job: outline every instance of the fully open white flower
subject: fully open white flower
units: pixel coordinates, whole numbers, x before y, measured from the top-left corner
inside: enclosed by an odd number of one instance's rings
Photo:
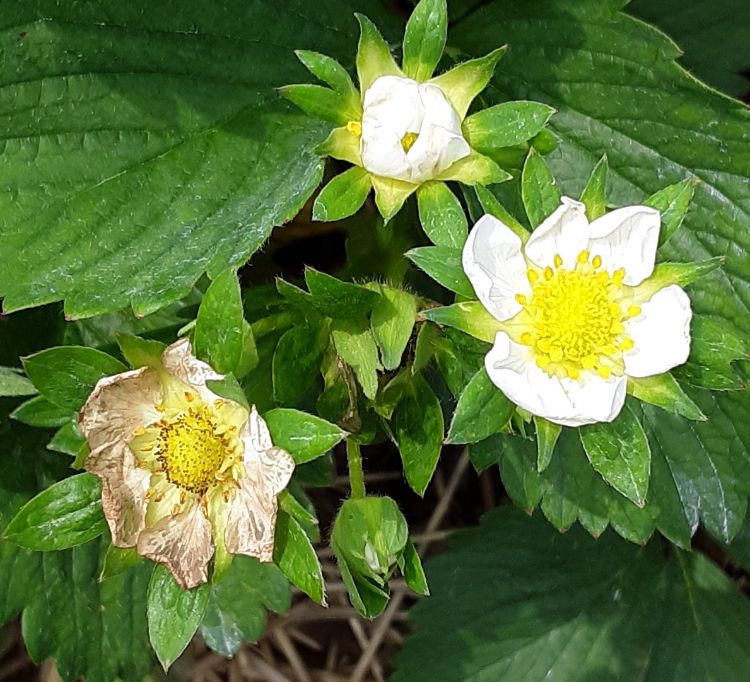
[[[647,281],[653,272],[660,227],[660,212],[645,206],[632,206],[615,210],[589,224],[583,204],[564,197],[559,208],[535,230],[525,245],[506,224],[487,214],[474,225],[463,252],[463,267],[484,307],[503,324],[484,363],[491,379],[513,402],[535,415],[563,425],[574,426],[614,420],[624,405],[628,377],[644,377],[661,374],[685,362],[689,354],[691,310],[689,298],[677,284],[655,290]]]
[[[471,150],[461,131],[461,119],[439,86],[429,83],[420,83],[409,78],[389,75],[377,78],[364,94],[360,149],[363,168],[374,175],[418,184],[434,178],[457,161],[469,155]]]
[[[165,350],[160,368],[145,367],[100,380],[80,413],[80,425],[92,449],[84,467],[102,480],[102,504],[115,547],[136,547],[140,554],[165,565],[184,589],[192,588],[208,579],[208,564],[217,547],[231,554],[245,554],[263,561],[272,560],[278,494],[284,489],[292,474],[295,462],[287,452],[274,446],[266,424],[254,408],[250,411],[233,401],[221,398],[209,389],[205,382],[224,378],[192,355],[189,341],[181,340]]]

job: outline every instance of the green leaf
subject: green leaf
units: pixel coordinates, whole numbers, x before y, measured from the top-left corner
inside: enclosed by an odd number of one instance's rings
[[[426,234],[435,245],[452,248],[461,249],[466,241],[468,232],[468,224],[462,207],[457,198],[446,184],[442,182],[427,182],[420,186],[417,192],[417,196],[420,222]]]
[[[480,527],[451,536],[448,551],[426,565],[433,596],[417,604],[412,612],[416,627],[397,657],[393,682],[421,679],[444,682],[535,682],[544,678],[569,681],[596,680],[701,681],[740,682],[746,678],[750,657],[742,643],[750,636],[750,604],[728,577],[704,555],[673,550],[666,552],[657,541],[644,548],[634,547],[609,534],[595,542],[576,528],[562,537],[537,517],[530,519],[505,507],[485,516]]]
[[[420,314],[425,318],[438,324],[458,329],[473,337],[489,343],[493,343],[498,332],[501,328],[501,323],[495,318],[477,301],[470,301],[454,304],[449,306],[424,310]]]
[[[281,405],[298,405],[312,390],[320,374],[324,348],[320,330],[311,325],[301,324],[292,327],[281,336],[274,352],[272,368],[273,376],[273,392],[275,400]]]
[[[0,396],[31,396],[36,394],[37,390],[29,379],[24,376],[20,370],[14,368],[4,367],[0,367]]]
[[[190,590],[183,590],[164,566],[158,565],[153,572],[148,588],[147,615],[149,640],[165,672],[187,647],[202,621],[206,611],[211,589],[208,583]]]
[[[145,339],[140,337],[127,334],[118,333],[116,337],[118,345],[126,361],[134,368],[138,368],[146,366],[150,367],[161,368],[162,364],[162,355],[167,345],[157,340]]]
[[[507,47],[499,47],[485,56],[463,62],[432,80],[434,84],[441,88],[462,120],[465,116],[470,105],[477,95],[484,90],[492,77],[496,66],[499,61],[506,53]]]
[[[662,408],[691,420],[706,421],[705,417],[698,406],[688,397],[671,374],[664,374],[642,378],[628,378],[628,390],[635,397],[642,401]]]
[[[746,202],[750,115],[746,107],[704,87],[674,62],[679,55],[677,47],[658,31],[618,11],[622,5],[588,0],[572,3],[561,0],[543,0],[522,4],[488,3],[455,25],[449,42],[473,56],[496,45],[500,25],[503,39],[514,45],[484,96],[490,104],[524,97],[546,102],[559,112],[548,124],[560,140],[559,148],[546,158],[566,196],[579,196],[585,178],[606,149],[610,167],[608,199],[613,205],[637,204],[669,183],[679,183],[692,175],[697,179],[694,198],[682,228],[663,246],[662,259],[689,262],[712,256],[727,256],[722,270],[693,284],[689,295],[696,318],[705,315],[721,320],[739,339],[750,337],[750,318],[747,314],[748,258],[750,251],[750,217]],[[737,532],[746,511],[746,491],[750,489],[750,421],[746,419],[750,405],[750,394],[746,392],[705,396],[689,394],[709,419],[701,425],[662,413],[647,428],[654,459],[650,494],[670,502],[669,534],[679,528],[693,531],[699,517],[720,538]],[[664,479],[656,483],[657,458],[654,443],[657,438],[665,442],[664,456],[671,460]],[[577,511],[594,504],[586,499],[600,494],[593,489],[576,500]],[[550,53],[562,50],[566,59],[550,60]],[[678,433],[686,434],[687,449],[683,446]],[[680,382],[687,378],[680,372],[674,372]]]
[[[103,0],[82,4],[12,1],[6,7],[7,24],[19,27],[4,57],[7,70],[0,83],[8,98],[6,134],[14,139],[14,150],[5,155],[0,206],[0,294],[8,311],[65,298],[68,316],[88,316],[132,305],[139,314],[151,312],[184,296],[204,271],[213,276],[245,262],[265,241],[273,227],[288,221],[299,211],[321,179],[323,165],[314,149],[328,131],[277,98],[275,89],[304,75],[292,49],[305,44],[350,60],[356,38],[350,3],[332,0],[317,8],[300,0],[281,6],[232,0],[210,9],[194,1],[182,5],[178,13],[163,11],[147,0],[139,0],[117,7]],[[39,83],[56,91],[54,112],[39,99]],[[359,6],[375,10],[375,3],[361,2]],[[42,30],[23,30],[38,24]]]
[[[363,96],[366,91],[377,78],[386,75],[402,76],[403,74],[396,64],[388,46],[375,25],[365,15],[355,14],[360,26],[360,37],[356,57],[356,64],[360,90]]]
[[[414,184],[399,180],[384,178],[373,175],[371,179],[375,193],[375,202],[379,212],[386,224],[390,222],[400,210],[408,198],[417,190],[418,186]],[[449,168],[454,168],[455,164]]]
[[[472,286],[465,274],[462,265],[462,254],[459,249],[439,246],[428,246],[426,247],[418,247],[406,252],[405,256],[437,282],[451,291],[467,298],[474,298],[475,294]]]
[[[535,425],[537,444],[537,470],[542,473],[549,465],[556,445],[562,429],[560,425],[549,421],[540,417],[534,416],[533,420]]]
[[[592,171],[589,179],[581,195],[581,202],[585,203],[586,211],[586,215],[589,221],[592,222],[606,213],[606,198],[607,176],[609,171],[608,160],[606,154],[597,162]]]
[[[403,564],[402,573],[407,584],[415,593],[425,596],[429,596],[429,589],[426,576],[419,556],[411,540],[408,540],[403,553]]]
[[[506,425],[514,411],[515,407],[491,381],[485,369],[481,368],[474,376],[464,390],[459,399],[451,422],[446,442],[452,444],[476,443],[499,431]]]
[[[94,349],[75,346],[64,346],[45,350],[23,359],[24,368],[28,376],[45,399],[57,406],[76,411],[83,405],[99,379],[123,372],[128,368],[110,355]]]
[[[138,553],[136,547],[121,548],[110,544],[107,549],[104,557],[103,564],[99,580],[101,582],[110,578],[124,573],[143,562],[143,558]]]
[[[374,399],[378,389],[378,383],[377,370],[382,369],[378,357],[378,349],[372,332],[369,325],[348,320],[336,320],[331,327],[331,333],[336,352],[353,370],[365,396],[370,399]]]
[[[471,186],[501,183],[511,179],[512,175],[505,171],[492,159],[473,150],[469,155],[457,161],[436,177],[437,180],[446,181],[455,181]]]
[[[394,440],[399,449],[407,482],[418,495],[423,496],[435,470],[442,446],[444,429],[443,415],[440,403],[427,382],[420,373],[412,378],[410,389],[396,407],[393,416],[391,426]]]
[[[527,229],[507,211],[494,194],[488,189],[478,185],[475,190],[478,199],[484,212],[493,216],[502,222],[508,227],[525,243],[530,235]]]
[[[319,118],[327,121],[337,126],[344,126],[351,120],[359,120],[362,114],[358,99],[343,96],[339,93],[328,88],[317,85],[305,84],[284,85],[278,89],[280,95],[294,104],[306,113],[314,118]]]
[[[320,53],[307,50],[296,50],[295,53],[299,59],[312,74],[338,92],[343,95],[352,95],[359,99],[359,95],[350,76],[344,67],[331,57]]]
[[[649,481],[651,453],[643,427],[627,405],[613,422],[594,424],[580,428],[579,432],[584,448],[593,468],[614,488],[640,507],[644,507]]]
[[[661,215],[661,228],[659,236],[659,245],[666,243],[682,224],[694,195],[696,181],[691,179],[663,188],[645,200],[644,204],[660,211]]]
[[[337,426],[319,417],[293,409],[285,408],[277,408],[265,413],[264,417],[275,445],[288,451],[294,458],[296,463],[301,464],[317,458],[325,454],[344,438],[346,434]]]
[[[59,427],[69,422],[75,414],[73,410],[59,407],[51,403],[41,396],[37,396],[23,403],[10,414],[12,418],[27,425],[45,428]]]
[[[355,320],[362,320],[369,312],[379,299],[379,293],[361,285],[343,281],[327,274],[308,267],[305,271],[305,279],[312,298],[313,304],[321,314],[334,319]]]
[[[212,585],[207,606],[199,631],[209,647],[224,656],[231,657],[235,655],[244,641],[259,641],[266,628],[266,608],[278,613],[285,613],[289,608],[292,599],[289,584],[277,566],[271,563],[261,563],[255,558],[239,555],[234,558],[227,573],[219,582]]]
[[[212,392],[219,396],[233,401],[244,407],[249,409],[250,405],[242,387],[236,378],[230,374],[219,380],[207,380],[206,385]]]
[[[403,41],[403,71],[406,76],[418,81],[427,81],[432,75],[442,56],[447,36],[448,21],[446,0],[421,0],[414,9],[407,23]]]
[[[416,318],[418,303],[415,296],[406,291],[385,285],[379,285],[380,298],[373,308],[371,318],[371,327],[376,342],[379,348],[383,366],[387,370],[394,370],[400,366],[403,353],[411,337]]]
[[[372,188],[372,183],[370,175],[365,169],[355,166],[336,176],[327,184],[316,198],[313,207],[313,220],[327,222],[336,221],[351,216],[361,208]]]
[[[317,603],[325,606],[325,589],[321,567],[314,549],[298,521],[282,510],[278,511],[275,533],[274,561],[291,583],[295,585]]]
[[[76,458],[73,468],[79,468],[89,451],[88,444],[79,427],[76,418],[74,417],[61,427],[54,435],[52,439],[47,446],[48,449],[70,455]]]
[[[101,556],[108,541],[103,539],[61,552],[47,552],[38,556],[38,565],[34,570],[34,587],[31,591],[22,617],[23,635],[30,657],[38,663],[54,657],[58,673],[65,682],[73,682],[83,676],[88,682],[111,682],[115,680],[141,680],[152,670],[153,660],[147,634],[146,613],[146,593],[153,566],[145,562],[131,570],[99,582]]]
[[[3,533],[4,538],[20,546],[39,551],[62,550],[85,543],[101,535],[107,527],[101,507],[101,485],[98,478],[88,473],[83,473],[68,478],[54,484],[25,504],[10,522]]]
[[[560,192],[556,185],[556,181],[544,159],[532,148],[523,167],[522,180],[522,194],[524,207],[532,228],[537,227],[560,206]]]
[[[750,53],[745,28],[750,21],[750,6],[738,0],[721,0],[708,4],[700,3],[685,5],[675,0],[663,0],[656,4],[649,0],[635,0],[628,5],[628,12],[654,24],[673,38],[680,46],[680,62],[692,73],[702,80],[736,97],[747,95],[749,84],[745,72],[750,61]]]
[[[225,271],[214,279],[204,295],[198,313],[194,334],[194,348],[196,356],[205,361],[216,371],[222,374],[232,373],[240,363],[244,342],[244,316],[240,286],[236,272],[230,269]]]
[[[462,125],[462,130],[470,146],[485,154],[501,148],[518,145],[534,137],[542,130],[555,110],[543,103],[528,101],[515,101],[502,103],[480,111],[468,117]]]

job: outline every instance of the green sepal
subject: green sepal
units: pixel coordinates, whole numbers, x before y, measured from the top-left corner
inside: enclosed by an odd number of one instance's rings
[[[406,583],[414,592],[423,596],[428,596],[430,593],[425,573],[418,552],[409,538],[403,551],[400,568]]]
[[[466,118],[461,127],[466,139],[470,146],[484,153],[489,153],[497,149],[519,145],[536,136],[544,127],[551,116],[555,113],[555,109],[545,104],[531,101],[513,101],[499,104],[480,111]]]
[[[230,374],[219,380],[206,380],[206,387],[218,396],[232,401],[248,409],[250,408],[247,398],[240,384],[232,374]]]
[[[458,199],[446,184],[442,182],[430,181],[421,185],[417,191],[417,196],[419,216],[424,232],[435,245],[460,249],[466,241],[468,233],[468,223],[463,209]]]
[[[157,340],[145,339],[132,335],[119,332],[116,336],[117,343],[123,356],[130,366],[136,369],[145,366],[162,369],[162,355],[167,345]]]
[[[529,153],[522,172],[521,186],[523,203],[531,226],[535,228],[540,224],[559,207],[561,196],[554,177],[545,161],[533,148]]]
[[[343,66],[333,58],[317,52],[306,50],[295,50],[295,54],[301,62],[314,76],[328,85],[335,91],[344,96],[354,95],[359,100],[359,93],[349,74]]]
[[[336,319],[350,319],[360,321],[367,315],[380,298],[379,292],[359,284],[343,281],[333,276],[306,266],[305,273],[305,280],[311,295],[311,300],[316,309],[323,315]]]
[[[385,285],[374,284],[380,293],[380,298],[373,308],[371,315],[371,328],[376,342],[380,350],[380,355],[383,366],[388,371],[397,369],[400,365],[402,356],[410,339],[415,322],[418,306],[417,298],[412,294],[406,291]]]
[[[677,285],[684,287],[709,274],[721,266],[725,259],[722,255],[704,261],[688,263],[674,263],[670,262],[657,264],[651,276],[641,283],[634,292],[634,297],[641,302],[647,301],[658,291],[670,285]]]
[[[312,215],[314,221],[327,222],[340,220],[356,213],[364,203],[372,187],[370,175],[362,168],[355,166],[336,176],[324,187],[315,200]]]
[[[470,186],[481,185],[498,184],[511,179],[512,175],[504,170],[494,161],[487,156],[473,150],[470,154],[452,164],[449,168],[438,175],[435,179],[445,181],[456,181]]]
[[[663,245],[678,229],[686,215],[693,197],[697,180],[689,179],[666,187],[652,195],[643,203],[661,212],[661,228],[659,238],[659,246]]]
[[[502,330],[502,324],[488,312],[480,302],[476,301],[459,302],[449,306],[428,309],[421,312],[421,316],[437,324],[455,328],[473,337],[489,343],[494,343],[497,333]]]
[[[383,369],[379,361],[378,350],[372,330],[367,323],[341,319],[334,321],[331,327],[331,334],[336,352],[340,358],[350,366],[354,372],[365,396],[371,400],[375,398],[378,388],[378,379],[377,372]]]
[[[360,121],[362,117],[361,101],[355,96],[344,96],[333,90],[322,86],[310,84],[293,84],[283,86],[277,89],[280,95],[294,104],[310,116],[324,120],[339,126],[345,126],[350,120]]]
[[[466,298],[475,298],[474,290],[462,267],[462,253],[459,249],[440,246],[416,247],[403,254],[410,260],[433,279],[446,288]]]
[[[607,423],[599,423],[581,427],[579,433],[586,454],[594,470],[598,472],[606,482],[640,508],[644,507],[648,490],[651,464],[651,450],[643,427],[631,409],[626,405],[614,421]]]
[[[606,213],[606,186],[608,170],[608,159],[605,153],[594,167],[587,183],[581,195],[581,202],[584,203],[587,219],[592,222]]]
[[[408,197],[417,190],[418,185],[399,180],[391,179],[373,175],[371,178],[372,184],[375,191],[375,199],[376,205],[385,223],[388,223],[398,212],[402,207]]]
[[[326,606],[325,588],[321,566],[316,553],[308,537],[299,522],[282,509],[278,511],[275,530],[274,561],[291,583],[296,586],[318,604]]]
[[[389,47],[376,27],[371,20],[362,14],[355,14],[360,26],[360,36],[356,58],[357,73],[362,97],[370,86],[377,78],[387,75],[403,76],[403,73],[394,60]]]
[[[640,400],[691,420],[698,421],[706,421],[707,418],[696,404],[687,396],[678,383],[669,372],[664,374],[640,378],[628,377],[628,392]]]
[[[514,217],[508,212],[493,193],[488,189],[482,186],[476,186],[474,190],[482,208],[486,213],[493,216],[499,220],[510,229],[521,239],[522,243],[526,242],[530,235],[529,231]]]
[[[536,431],[537,451],[537,470],[540,474],[549,466],[553,453],[562,429],[560,425],[534,415],[533,419]]]
[[[110,544],[107,549],[104,558],[101,572],[98,580],[102,582],[112,577],[126,572],[143,561],[143,558],[138,553],[135,547],[120,548]]]
[[[345,127],[339,127],[333,129],[329,135],[316,149],[316,153],[322,156],[329,156],[336,159],[342,160],[357,166],[362,166],[360,150],[360,138]]]
[[[442,56],[447,37],[448,20],[446,0],[421,0],[414,9],[407,23],[403,40],[402,65],[404,73],[407,77],[421,82],[426,81],[431,77]]]
[[[482,57],[463,62],[447,72],[434,78],[430,82],[440,87],[457,112],[460,119],[464,119],[470,105],[476,96],[485,89],[493,74],[496,66],[507,50],[507,46],[503,46]]]

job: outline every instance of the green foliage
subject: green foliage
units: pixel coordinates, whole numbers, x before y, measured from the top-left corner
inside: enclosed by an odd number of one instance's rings
[[[421,0],[412,13],[407,23],[404,35],[403,46],[403,70],[406,76],[419,81],[426,81],[431,77],[442,56],[447,36],[448,21],[446,0]]]
[[[411,337],[416,318],[418,302],[415,296],[405,291],[391,287],[380,285],[379,290],[381,296],[372,311],[371,320],[371,326],[375,340],[379,348],[383,366],[385,370],[394,370],[400,366],[403,354]]]
[[[277,520],[275,532],[274,561],[289,581],[303,591],[314,601],[325,606],[325,589],[321,567],[315,552],[308,537],[299,522],[283,510],[279,510]]]
[[[498,104],[467,117],[462,126],[462,130],[471,146],[484,153],[491,153],[496,150],[521,144],[540,133],[554,112],[552,108],[542,103],[525,101],[517,101]]]
[[[533,148],[528,156],[523,168],[522,183],[522,194],[525,210],[532,227],[536,227],[557,209],[560,204],[560,192],[556,185],[555,179],[545,161]]]
[[[483,440],[502,429],[510,419],[515,407],[491,382],[486,371],[483,367],[475,375],[467,385],[459,399],[451,422],[446,441],[447,443],[458,444],[475,443]]]
[[[37,391],[33,384],[20,371],[13,368],[0,367],[0,396],[26,396],[35,395]]]
[[[429,182],[420,186],[417,195],[420,221],[427,236],[437,246],[458,249],[462,248],[467,238],[468,226],[464,211],[459,201],[445,183],[437,182]]]
[[[313,219],[319,221],[334,221],[343,219],[356,213],[363,205],[372,187],[372,183],[369,175],[363,168],[353,167],[335,177],[327,184],[316,198],[313,209]]]
[[[440,284],[450,290],[466,298],[474,298],[474,290],[464,272],[461,263],[461,251],[457,248],[438,246],[429,246],[427,247],[419,247],[412,249],[405,254],[413,263]]]
[[[339,427],[319,417],[296,410],[285,408],[277,408],[265,414],[264,418],[268,426],[274,444],[288,451],[299,465],[320,457],[326,453],[342,440],[345,434]]]
[[[546,677],[564,680],[685,680],[706,681],[716,679],[739,682],[746,678],[750,660],[743,643],[750,634],[750,605],[724,574],[705,557],[672,549],[665,554],[656,542],[642,548],[623,542],[610,533],[595,542],[576,528],[561,538],[539,518],[526,519],[518,512],[502,508],[487,515],[480,528],[464,531],[452,538],[449,552],[427,564],[433,596],[417,605],[412,614],[418,627],[397,657],[394,682],[412,679],[430,679],[436,682],[491,681],[533,682]]]

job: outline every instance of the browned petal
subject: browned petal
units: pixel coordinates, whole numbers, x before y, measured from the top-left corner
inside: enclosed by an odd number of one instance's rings
[[[162,356],[163,365],[167,372],[185,383],[189,384],[197,391],[204,402],[210,403],[220,397],[206,388],[206,381],[224,379],[223,375],[216,373],[208,364],[194,357],[189,339],[185,338],[170,345],[164,352]]]
[[[276,497],[262,477],[260,467],[252,465],[245,465],[245,471],[240,481],[240,487],[231,499],[225,534],[225,544],[228,552],[234,554],[243,554],[255,557],[262,561],[271,561],[273,556],[274,533],[277,510]]]
[[[113,545],[120,547],[131,547],[135,545],[139,534],[143,528],[146,505],[146,493],[148,489],[150,476],[148,472],[137,468],[135,458],[126,443],[120,441],[111,445],[107,444],[90,453],[84,464],[85,469],[99,477],[102,483],[102,507],[111,532]]]
[[[211,527],[199,504],[194,504],[186,511],[175,516],[167,516],[152,526],[143,530],[138,538],[137,547],[138,553],[166,566],[183,589],[191,589],[207,581],[208,577],[208,564],[214,552],[214,548],[211,537]]]
[[[157,371],[149,368],[142,368],[101,379],[97,384],[81,411],[79,417],[79,423],[92,451],[114,443],[129,442],[137,428],[157,421],[160,417],[154,406],[161,401],[162,391]]]
[[[246,460],[252,459],[252,453],[257,454],[273,446],[269,430],[265,421],[259,414],[254,404],[247,421],[242,431],[242,439],[247,453]]]

